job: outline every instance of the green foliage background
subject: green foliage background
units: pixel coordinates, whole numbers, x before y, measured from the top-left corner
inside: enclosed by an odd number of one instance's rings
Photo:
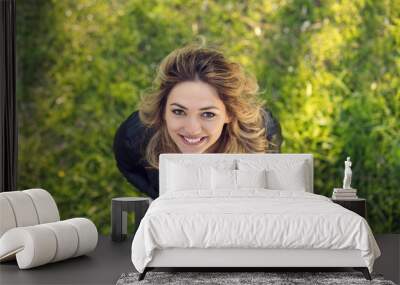
[[[333,187],[341,186],[345,157],[351,155],[353,162],[353,186],[359,189],[359,196],[367,198],[369,221],[375,233],[400,232],[400,1],[345,0],[251,1],[162,1],[120,0],[100,1],[76,0],[66,1],[34,0],[17,2],[17,57],[18,69],[17,96],[19,127],[19,189],[41,187],[51,192],[56,199],[63,219],[79,216],[86,216],[93,220],[102,234],[110,233],[110,203],[112,197],[141,195],[125,180],[116,167],[112,150],[114,133],[121,122],[136,109],[139,96],[150,87],[158,64],[169,52],[187,43],[203,41],[219,48],[231,59],[239,62],[249,71],[256,75],[269,106],[281,122],[284,138],[282,151],[289,153],[313,153],[315,161],[315,193],[330,196]]]

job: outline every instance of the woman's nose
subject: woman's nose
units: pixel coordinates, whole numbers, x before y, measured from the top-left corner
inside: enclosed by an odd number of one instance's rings
[[[201,133],[201,124],[197,118],[188,118],[185,123],[185,131],[190,135],[195,135]]]

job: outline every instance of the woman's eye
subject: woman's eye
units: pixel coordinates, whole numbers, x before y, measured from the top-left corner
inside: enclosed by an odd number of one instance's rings
[[[172,110],[172,113],[179,116],[184,115],[184,111],[183,110],[175,109],[176,110]]]
[[[202,116],[205,118],[210,119],[216,116],[215,115],[215,114],[211,112],[205,112],[201,114],[203,115]]]
[[[216,115],[215,113],[209,112],[205,112],[201,114],[202,117],[206,119],[211,119],[215,117]],[[179,109],[175,109],[173,110],[172,111],[172,112],[174,115],[181,116],[185,115],[185,112],[183,110]]]

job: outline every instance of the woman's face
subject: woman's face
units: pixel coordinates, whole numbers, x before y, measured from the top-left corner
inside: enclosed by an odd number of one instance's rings
[[[224,124],[230,122],[223,102],[220,98],[215,88],[208,84],[201,81],[186,81],[175,85],[168,97],[165,110],[165,119],[168,132],[170,136],[182,153],[201,153],[205,152],[219,140]]]

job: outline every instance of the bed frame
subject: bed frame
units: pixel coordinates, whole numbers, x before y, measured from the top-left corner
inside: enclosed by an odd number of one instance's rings
[[[362,272],[367,281],[372,279],[359,250],[340,250],[318,249],[279,249],[229,248],[209,248],[205,249],[193,248],[169,248],[155,250],[152,261],[148,264],[143,273],[139,274],[139,280],[143,280],[147,272],[156,268],[183,268],[206,267],[218,268],[222,267],[236,268],[241,271],[246,271],[245,268],[279,268],[283,267],[288,268],[304,267],[315,268],[349,267]],[[308,187],[305,191],[313,193],[313,158],[311,154],[218,154],[218,157],[214,154],[160,154],[160,195],[164,193],[167,178],[165,170],[169,161],[187,159],[193,162],[207,161],[211,165],[213,161],[223,159],[231,160],[238,159],[253,159],[256,155],[268,159],[278,159],[301,160],[305,160],[308,166]]]
[[[154,255],[152,260],[140,275],[138,280],[142,280],[147,272],[156,268],[168,268],[175,267],[179,268],[188,267],[213,267],[217,268],[224,267],[228,267],[240,269],[240,271],[246,271],[246,268],[279,268],[283,267],[287,268],[306,267],[312,268],[316,267],[320,268],[324,267],[329,268],[336,267],[349,267],[362,272],[367,281],[372,279],[359,250],[343,250],[309,249],[240,249],[236,248],[218,249],[212,248],[208,249],[178,248],[169,248],[171,249],[155,250]]]

